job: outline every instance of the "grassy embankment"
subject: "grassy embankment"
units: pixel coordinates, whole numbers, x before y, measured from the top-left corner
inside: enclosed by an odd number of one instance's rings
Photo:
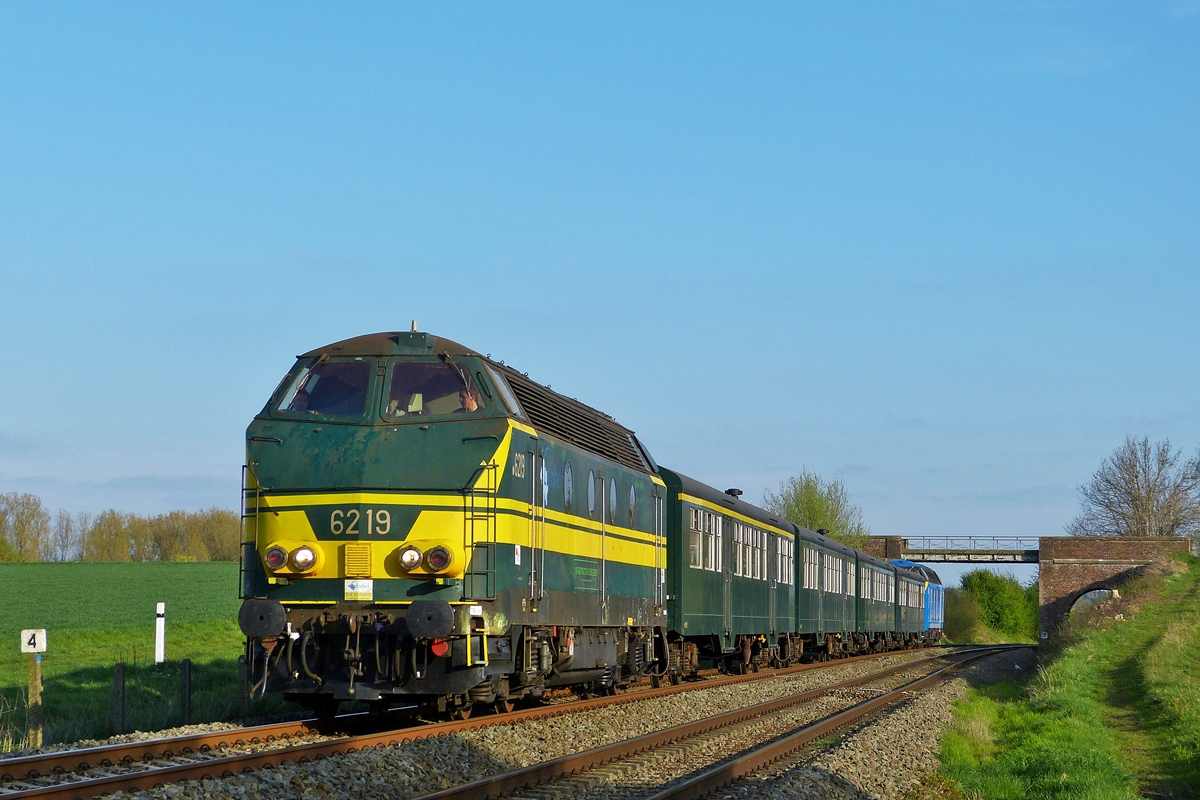
[[[27,657],[17,650],[20,629],[47,628],[49,646],[43,662],[46,713],[45,742],[107,736],[112,732],[113,665],[120,660],[127,664],[126,729],[155,730],[179,724],[180,660],[192,659],[192,722],[229,719],[241,713],[237,661],[244,643],[236,621],[238,608],[238,564],[226,562],[190,563],[8,563],[0,564],[0,605],[6,612],[0,619],[0,750],[21,746],[25,732],[25,696],[28,672]],[[165,601],[167,613],[166,664],[153,664],[155,603]]]
[[[1073,618],[1067,629],[1044,649],[1042,670],[1021,684],[1000,683],[975,689],[956,708],[956,726],[942,739],[942,775],[963,795],[974,798],[1073,798],[1200,797],[1200,559],[1184,558],[1169,570],[1159,570],[1134,578],[1121,589],[1122,597]]]

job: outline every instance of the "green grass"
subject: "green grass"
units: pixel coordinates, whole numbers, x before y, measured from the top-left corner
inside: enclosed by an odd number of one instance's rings
[[[1118,608],[1101,609],[1076,619],[1060,641],[1050,647],[1038,675],[1022,684],[1000,683],[975,689],[956,708],[956,723],[941,742],[942,774],[968,798],[1075,798],[1200,797],[1200,559],[1187,559],[1189,570],[1181,574],[1136,579],[1121,592],[1126,598]]]
[[[7,611],[0,619],[0,749],[20,744],[25,728],[24,696],[28,673],[27,656],[18,653],[19,630],[27,628],[47,628],[48,646],[43,663],[47,742],[103,737],[112,733],[112,666],[120,660],[127,664],[127,728],[150,730],[179,724],[180,662],[184,657],[193,660],[192,721],[232,718],[241,711],[236,659],[243,653],[243,638],[238,628],[238,564],[225,562],[150,563],[0,563],[0,606]],[[166,664],[153,665],[155,603],[167,603]]]

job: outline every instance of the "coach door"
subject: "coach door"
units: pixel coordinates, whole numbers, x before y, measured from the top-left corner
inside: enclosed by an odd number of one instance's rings
[[[817,589],[816,594],[817,628],[818,633],[825,633],[825,628],[824,600],[825,590],[825,577],[827,566],[828,554],[821,550],[817,550]]]
[[[732,539],[732,537],[723,537],[724,517],[716,516],[712,524],[717,527],[714,532],[716,539],[716,552],[721,560],[720,567],[723,577],[723,627],[726,649],[731,646],[732,626],[732,565],[733,561],[726,542],[726,538]]]
[[[769,589],[768,611],[769,615],[769,627],[770,633],[773,639],[776,633],[776,600],[779,572],[779,536],[767,532],[768,546],[768,562],[767,566]]]
[[[530,552],[529,590],[531,607],[535,610],[545,595],[544,581],[546,520],[545,513],[547,488],[545,459],[537,440],[533,439],[528,454],[530,469],[530,528],[529,532]]]
[[[666,559],[667,550],[664,535],[663,512],[663,499],[657,486],[653,486],[652,495],[653,530],[654,534],[654,588],[653,592],[655,608],[656,624],[657,618],[665,607]]]

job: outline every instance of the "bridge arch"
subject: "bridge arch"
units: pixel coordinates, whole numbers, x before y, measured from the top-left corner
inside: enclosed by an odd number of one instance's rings
[[[1076,600],[1088,591],[1112,588],[1133,575],[1141,567],[1166,560],[1176,553],[1189,553],[1193,540],[1180,538],[1142,539],[1076,537],[1042,537],[1039,544],[1039,576],[1040,636],[1044,641],[1063,623]]]
[[[1076,600],[1088,591],[1112,588],[1129,577],[1140,568],[1153,563],[1165,561],[1175,554],[1191,552],[1200,557],[1200,539],[1174,538],[1142,539],[1083,537],[1039,537],[1033,550],[1034,540],[1024,537],[912,537],[872,537],[864,548],[869,554],[888,559],[905,559],[920,563],[1039,563],[1040,638],[1046,639],[1062,624]]]

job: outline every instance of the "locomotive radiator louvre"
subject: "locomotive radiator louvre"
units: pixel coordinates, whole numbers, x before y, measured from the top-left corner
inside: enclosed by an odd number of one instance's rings
[[[534,427],[564,439],[642,473],[648,472],[646,466],[630,440],[628,431],[602,412],[558,394],[535,383],[525,376],[506,366],[498,366]]]

